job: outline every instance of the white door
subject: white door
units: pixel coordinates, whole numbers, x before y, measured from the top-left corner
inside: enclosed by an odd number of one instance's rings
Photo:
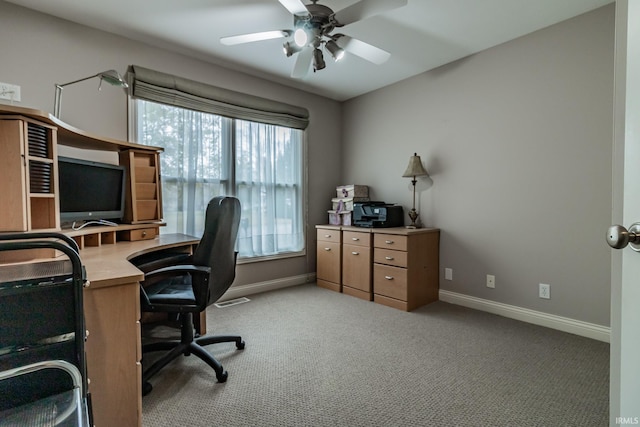
[[[640,222],[640,0],[616,0],[616,56],[615,71],[613,183],[613,222],[629,227],[633,223]],[[611,340],[610,426],[640,425],[640,253],[628,247],[621,250],[612,250]]]

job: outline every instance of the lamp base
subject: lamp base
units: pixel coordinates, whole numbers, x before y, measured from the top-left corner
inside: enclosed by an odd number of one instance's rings
[[[416,222],[417,219],[419,214],[417,212],[414,207],[409,211],[408,215],[411,220],[411,224],[405,227],[412,229],[419,228],[418,224]]]

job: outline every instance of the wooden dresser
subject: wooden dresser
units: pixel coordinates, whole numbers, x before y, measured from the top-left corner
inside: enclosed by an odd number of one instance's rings
[[[410,229],[402,227],[390,228],[365,228],[348,226],[317,225],[318,241],[317,269],[318,285],[336,291],[406,311],[410,311],[429,303],[438,300],[439,284],[439,229],[431,228]],[[326,272],[341,269],[340,283],[326,286]],[[332,235],[334,245],[330,251],[325,250],[325,243],[320,236]],[[342,257],[335,256],[337,242],[340,242]],[[326,252],[332,252],[333,256],[327,256]]]

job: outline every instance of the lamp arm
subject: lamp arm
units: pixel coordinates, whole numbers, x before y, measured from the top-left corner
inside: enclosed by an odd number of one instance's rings
[[[60,118],[61,100],[61,94],[64,87],[70,85],[87,80],[98,77],[102,74],[100,73],[94,75],[66,83],[62,84],[55,83],[55,87],[54,110],[53,115],[58,118]]]
[[[99,73],[88,77],[82,78],[77,80],[62,84],[56,84],[56,87],[60,87],[60,89],[64,88],[66,86],[77,83],[83,81],[91,79],[97,77],[98,77],[103,73]]]
[[[58,118],[59,118],[60,113],[61,97],[61,93],[63,88],[60,84],[55,84],[55,91],[54,106],[53,115]]]

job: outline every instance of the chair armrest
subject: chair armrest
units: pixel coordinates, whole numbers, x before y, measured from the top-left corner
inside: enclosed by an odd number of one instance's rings
[[[210,272],[210,267],[206,266],[186,265],[177,265],[173,266],[165,267],[145,273],[145,281],[161,275],[169,275],[192,274],[204,274],[208,275]]]

